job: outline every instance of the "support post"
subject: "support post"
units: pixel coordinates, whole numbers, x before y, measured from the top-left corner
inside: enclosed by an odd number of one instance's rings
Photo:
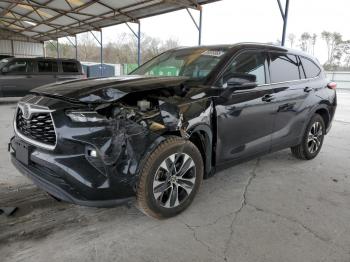
[[[75,49],[75,57],[77,60],[77,54],[78,56],[77,51],[77,38],[75,34],[75,43],[73,43],[69,36],[66,36],[66,38]]]
[[[77,35],[75,35],[75,57],[77,61],[78,59],[78,50],[77,39]]]
[[[138,23],[138,33],[137,38],[138,44],[137,42],[138,56],[138,66],[142,65],[141,64],[141,24],[139,20]]]
[[[14,56],[14,42],[15,41],[11,40],[11,55]]]
[[[43,43],[43,54],[46,59],[46,51],[45,42],[41,42]]]
[[[202,8],[202,6],[199,6],[199,13],[200,11],[199,18],[199,34],[198,45],[200,46],[202,42],[202,11],[203,13]]]
[[[100,39],[97,38],[95,34],[91,31],[90,32],[95,39],[100,45],[100,76],[104,75],[103,74],[103,41],[102,43],[103,39],[102,29],[100,29]]]
[[[59,58],[59,40],[57,37],[56,50],[57,54],[57,58]]]
[[[190,17],[198,31],[198,45],[201,45],[202,39],[202,7],[203,6],[199,5],[197,6],[197,10],[199,10],[199,22],[197,23],[192,14],[189,10],[187,7],[186,9]]]
[[[289,0],[286,0],[285,10],[284,13],[283,26],[282,39],[282,43],[281,43],[283,47],[285,44],[286,33],[287,27],[288,18],[289,4]]]
[[[100,29],[100,75],[102,78],[103,74],[103,44],[102,39],[103,41],[102,29]]]
[[[277,0],[278,5],[280,10],[283,21],[283,29],[282,34],[281,45],[284,46],[285,44],[286,34],[288,18],[289,6],[289,0],[286,0],[285,7],[284,11],[283,9],[280,0]]]
[[[136,37],[137,41],[137,62],[139,67],[141,64],[141,24],[139,20],[137,21],[138,25],[138,30],[136,33],[135,31],[127,22],[125,23],[129,29],[133,34]]]

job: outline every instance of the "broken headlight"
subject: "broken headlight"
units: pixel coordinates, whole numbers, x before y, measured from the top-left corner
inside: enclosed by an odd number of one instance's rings
[[[108,119],[104,116],[94,111],[67,111],[66,114],[72,121],[77,122],[102,122],[107,120]]]

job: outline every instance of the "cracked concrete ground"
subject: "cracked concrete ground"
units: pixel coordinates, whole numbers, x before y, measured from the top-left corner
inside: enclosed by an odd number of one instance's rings
[[[306,261],[350,261],[350,99],[350,92],[338,91],[339,104],[332,130],[327,136],[322,150],[318,157],[311,161],[301,161],[293,158],[289,150],[280,151],[222,171],[209,180],[205,180],[197,197],[189,209],[175,218],[159,221],[146,217],[134,207],[119,207],[108,209],[87,208],[54,201],[34,186],[11,166],[6,152],[7,142],[11,134],[11,122],[14,105],[0,104],[0,205],[15,205],[20,208],[13,217],[0,216],[0,261],[52,261],[251,261],[285,262]]]

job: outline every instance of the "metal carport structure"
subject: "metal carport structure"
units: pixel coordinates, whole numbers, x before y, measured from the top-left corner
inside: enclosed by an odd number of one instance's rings
[[[138,64],[141,63],[140,45],[141,31],[141,26],[140,19],[175,11],[183,9],[187,9],[188,13],[198,30],[198,44],[201,45],[202,29],[202,5],[221,0],[117,0],[38,0],[0,0],[0,27],[22,35],[36,42],[40,42],[56,40],[57,56],[59,56],[58,47],[58,39],[64,37],[76,48],[76,57],[77,55],[77,40],[76,35],[80,33],[90,32],[99,44],[101,48],[101,65],[103,61],[103,45],[102,28],[114,25],[126,24],[137,39],[138,53]],[[282,16],[283,22],[282,45],[284,45],[285,40],[289,1],[287,0],[285,8],[282,7],[280,0],[277,0]],[[189,9],[199,10],[199,17],[198,23]],[[137,23],[137,30],[134,30],[128,23]],[[99,36],[93,33],[94,30],[100,32]],[[75,37],[73,42],[70,37]]]

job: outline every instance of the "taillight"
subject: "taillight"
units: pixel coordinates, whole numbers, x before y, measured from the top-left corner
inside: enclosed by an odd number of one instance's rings
[[[331,89],[335,90],[337,86],[337,83],[333,82],[329,82],[327,85],[328,88]]]

